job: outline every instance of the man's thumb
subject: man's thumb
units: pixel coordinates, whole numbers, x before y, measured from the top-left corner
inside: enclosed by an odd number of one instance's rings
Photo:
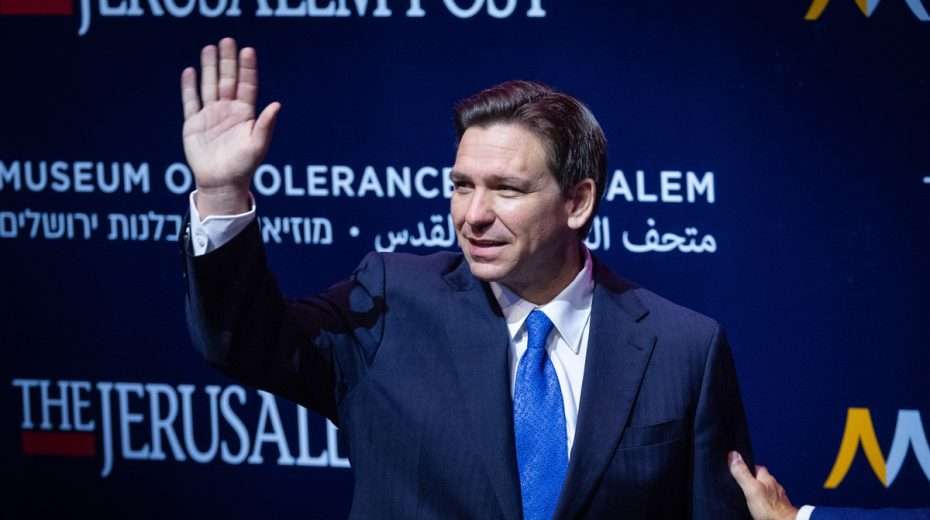
[[[748,488],[751,484],[755,480],[739,453],[735,451],[731,451],[728,455],[729,467],[731,474],[743,490],[744,494],[748,491]]]
[[[273,102],[266,107],[260,114],[253,128],[253,132],[261,143],[267,143],[270,139],[270,135],[274,128],[275,123],[282,106],[279,102]]]

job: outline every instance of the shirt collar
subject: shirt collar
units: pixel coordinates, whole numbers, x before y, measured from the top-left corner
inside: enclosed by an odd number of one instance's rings
[[[522,298],[500,283],[490,282],[491,289],[500,306],[513,342],[522,330],[525,320],[531,311],[538,308],[550,319],[558,333],[576,355],[579,351],[582,334],[590,315],[594,286],[592,260],[590,253],[587,248],[583,248],[585,258],[583,267],[571,282],[554,298],[546,304],[538,306]]]

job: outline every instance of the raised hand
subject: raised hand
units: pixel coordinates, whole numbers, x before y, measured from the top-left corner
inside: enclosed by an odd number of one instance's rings
[[[257,72],[257,56],[254,49],[247,47],[237,53],[236,42],[231,38],[223,38],[218,46],[208,45],[201,50],[201,79],[199,97],[197,90],[197,72],[192,66],[183,70],[181,77],[181,89],[184,112],[183,138],[186,157],[194,175],[197,186],[197,208],[202,218],[214,214],[228,214],[241,213],[249,209],[248,189],[251,177],[268,150],[275,121],[282,105],[276,102],[270,104],[255,118],[258,85]]]

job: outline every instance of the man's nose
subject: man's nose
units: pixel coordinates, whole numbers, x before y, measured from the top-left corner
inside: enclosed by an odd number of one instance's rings
[[[473,228],[480,228],[489,226],[494,221],[495,217],[493,209],[493,204],[492,195],[485,190],[481,189],[476,189],[472,194],[465,218],[467,223]]]

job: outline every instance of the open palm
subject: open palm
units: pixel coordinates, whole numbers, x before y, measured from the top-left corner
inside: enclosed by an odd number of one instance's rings
[[[225,38],[219,42],[219,57],[216,46],[211,45],[204,47],[201,53],[201,74],[200,91],[198,96],[196,71],[190,67],[184,70],[181,77],[181,88],[185,119],[183,129],[184,151],[200,191],[232,189],[248,191],[250,177],[267,152],[275,120],[280,109],[280,103],[272,103],[255,119],[255,107],[258,87],[257,74],[257,57],[253,48],[243,48],[237,55],[236,44],[232,38]]]

